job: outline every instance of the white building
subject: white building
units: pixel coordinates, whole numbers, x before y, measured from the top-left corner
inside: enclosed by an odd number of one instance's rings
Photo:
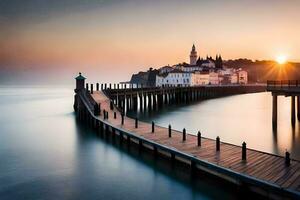
[[[156,85],[157,87],[166,86],[182,86],[186,87],[191,86],[206,85],[210,83],[210,73],[208,72],[193,72],[195,73],[186,72],[179,70],[173,70],[173,71],[166,75],[157,75],[156,78]]]
[[[248,82],[248,75],[247,71],[243,70],[239,70],[237,73],[238,73],[238,83],[241,84],[247,84]]]
[[[165,76],[157,75],[156,78],[156,86],[159,87],[164,86],[162,85],[169,86],[191,86],[191,79],[192,73],[186,72],[184,72],[180,70],[175,69],[169,73]]]
[[[204,61],[201,66],[203,67],[214,68],[215,68],[215,64],[212,60],[208,59]]]
[[[238,74],[236,73],[232,73],[230,77],[230,83],[233,84],[237,84],[238,82]]]
[[[159,74],[169,73],[170,72],[174,70],[174,68],[170,66],[163,66],[165,67],[161,67],[159,70]]]
[[[209,75],[209,84],[211,84],[216,85],[220,83],[219,77],[219,73],[215,72],[210,72]]]
[[[194,74],[193,72],[192,81],[192,86],[205,85],[209,84],[209,72],[195,72]]]

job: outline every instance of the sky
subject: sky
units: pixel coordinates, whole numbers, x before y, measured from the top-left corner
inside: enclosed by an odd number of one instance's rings
[[[149,68],[189,61],[189,53],[194,42],[200,57],[213,56],[220,53],[224,59],[248,58],[255,60],[272,60],[283,54],[291,61],[300,62],[300,23],[299,0],[164,0],[56,0],[0,0],[0,84],[4,82],[13,82],[14,78],[27,82],[34,80],[38,82],[48,78],[52,82],[71,81],[79,70],[96,81],[125,81],[130,79],[131,74]]]

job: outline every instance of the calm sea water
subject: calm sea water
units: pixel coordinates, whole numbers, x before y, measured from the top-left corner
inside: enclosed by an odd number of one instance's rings
[[[171,167],[166,161],[153,159],[151,154],[139,154],[133,149],[129,150],[96,137],[93,131],[76,122],[73,110],[73,88],[21,87],[0,87],[0,199],[134,199],[237,199],[236,189],[232,187],[206,177],[195,180],[182,170]],[[223,124],[232,124],[236,119],[239,127],[239,115],[246,108],[244,104],[247,96],[242,103],[237,104],[233,102],[226,106],[226,102],[231,102],[230,98],[225,99],[223,104],[221,99],[204,102],[159,115],[154,118],[162,124],[172,121],[173,126],[179,128],[184,124],[190,131],[193,127],[208,131],[206,135],[212,137],[218,133],[208,127],[216,127],[225,135]],[[262,131],[258,125],[250,125],[252,117],[247,127],[233,133],[247,134],[253,130],[260,131],[261,138],[252,138],[259,146],[265,146],[259,143],[271,144],[274,139],[271,133]],[[278,134],[278,143],[281,144],[280,139],[285,138],[284,144],[290,144],[292,136],[289,129],[282,134]],[[264,108],[268,103],[268,99],[263,96],[259,95],[264,103],[261,107],[261,113],[268,115]],[[233,119],[223,119],[222,114],[229,112]],[[214,105],[214,109],[210,109],[208,105]],[[255,100],[257,96],[248,96]],[[213,118],[214,114],[218,114],[218,118]],[[179,117],[184,121],[179,121],[175,116]],[[260,119],[268,119],[260,115]],[[191,111],[184,120],[184,116]],[[248,108],[254,112],[257,110]],[[222,112],[217,110],[223,108]],[[253,146],[255,142],[249,143]],[[252,135],[257,136],[257,132]]]
[[[238,95],[202,101],[188,105],[176,106],[167,107],[158,111],[150,113],[128,113],[135,118],[136,114],[142,120],[150,122],[153,121],[158,124],[167,127],[170,123],[175,130],[182,130],[184,127],[190,133],[196,134],[200,129],[202,136],[215,139],[218,135],[222,141],[232,143],[240,146],[244,140],[247,144],[247,147],[263,151],[280,155],[284,155],[286,149],[291,153],[291,157],[300,160],[300,128],[298,119],[294,127],[291,124],[291,99],[287,97],[282,96],[278,98],[278,126],[276,132],[272,128],[272,97],[270,93],[259,93]]]

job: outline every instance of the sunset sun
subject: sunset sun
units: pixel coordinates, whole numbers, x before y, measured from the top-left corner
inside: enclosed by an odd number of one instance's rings
[[[287,59],[288,58],[284,55],[281,55],[276,58],[277,63],[282,64],[286,63]]]

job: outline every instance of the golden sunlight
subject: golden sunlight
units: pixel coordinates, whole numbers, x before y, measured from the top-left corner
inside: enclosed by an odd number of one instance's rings
[[[276,60],[278,64],[285,64],[287,60],[287,57],[285,55],[281,55],[277,57]]]

